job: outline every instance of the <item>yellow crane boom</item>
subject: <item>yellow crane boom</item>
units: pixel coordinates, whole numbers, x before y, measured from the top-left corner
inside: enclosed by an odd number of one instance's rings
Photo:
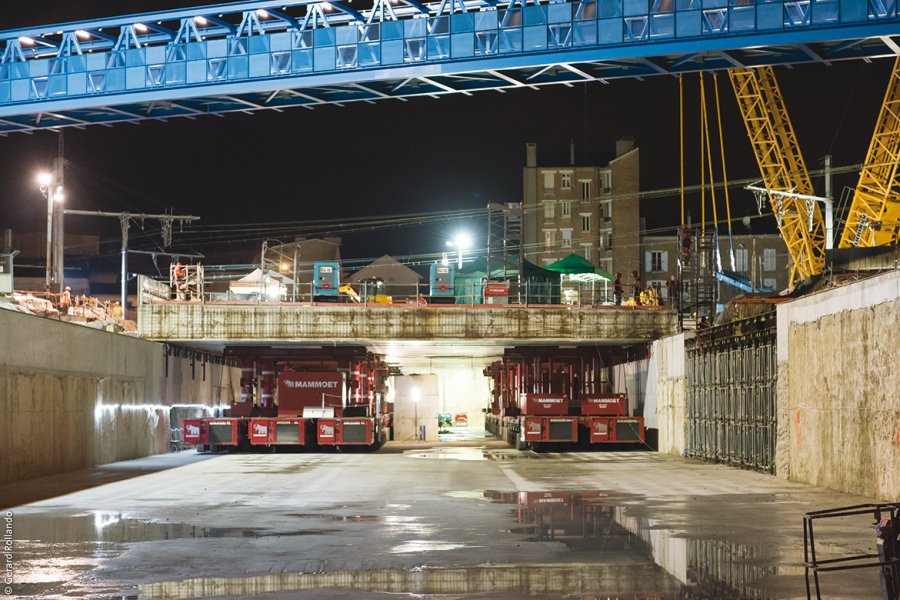
[[[900,164],[900,56],[895,61],[887,89],[866,158],[854,194],[839,244],[839,248],[868,247],[897,244],[900,236],[900,174],[897,169]]]
[[[733,69],[728,72],[751,144],[759,166],[765,188],[770,191],[812,196],[814,191],[803,157],[772,67],[763,67],[755,69]],[[818,205],[813,201],[782,194],[769,195],[769,201],[792,260],[791,283],[823,272],[825,253],[825,223]]]

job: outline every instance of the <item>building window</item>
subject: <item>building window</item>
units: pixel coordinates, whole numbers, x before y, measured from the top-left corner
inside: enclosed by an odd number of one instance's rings
[[[664,272],[668,271],[667,258],[668,251],[647,251],[645,254],[645,271],[650,272]]]
[[[601,188],[602,186],[604,193],[609,193],[611,190],[611,172],[603,172],[600,175]]]
[[[599,218],[607,221],[611,219],[612,215],[612,203],[607,201],[599,204],[599,212],[600,210]]]
[[[555,201],[544,201],[544,218],[548,220],[553,220],[555,217]]]
[[[581,220],[582,232],[591,232],[591,215],[588,213],[581,213]]]
[[[581,181],[581,196],[583,201],[588,201],[591,197],[591,181]]]
[[[613,238],[612,231],[613,230],[610,229],[606,230],[606,245],[605,249],[607,250],[611,250],[613,246]]]
[[[612,273],[612,259],[610,258],[599,259],[600,267],[608,273]]]
[[[745,273],[749,271],[748,252],[747,248],[738,248],[735,253],[736,269],[739,272]]]
[[[555,247],[556,230],[544,230],[544,237],[545,247],[547,250],[551,250]]]
[[[555,173],[551,171],[552,172],[544,172],[543,175],[544,182],[543,187],[545,192],[552,192],[555,188],[555,183],[554,179]]]
[[[564,218],[571,218],[571,201],[561,201],[561,216]]]
[[[763,281],[763,286],[768,288],[774,291],[775,290],[777,289],[777,283],[776,279],[772,278],[764,278]]]
[[[561,248],[572,248],[572,229],[561,229]]]
[[[571,189],[572,176],[571,172],[565,172],[561,174],[561,188],[566,189]]]
[[[581,244],[583,251],[583,256],[587,261],[592,261],[592,244],[588,243],[583,243]]]
[[[767,248],[763,250],[763,269],[766,271],[776,271],[776,249]]]

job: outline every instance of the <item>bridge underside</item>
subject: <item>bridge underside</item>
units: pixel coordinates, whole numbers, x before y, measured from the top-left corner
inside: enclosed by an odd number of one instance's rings
[[[339,2],[326,3],[340,12],[308,30],[309,15],[323,13],[317,2],[285,2],[296,15],[285,14],[261,1],[0,32],[0,135],[51,128],[103,125],[271,110],[385,100],[511,90],[718,69],[872,59],[900,55],[900,19],[893,4],[884,7],[879,0],[784,0],[766,3],[688,0],[684,5],[666,0],[576,0],[520,7],[515,0],[504,6],[492,1],[455,0],[462,12],[446,14],[446,3],[421,4],[418,0],[395,0],[394,21],[375,10],[360,13]]]

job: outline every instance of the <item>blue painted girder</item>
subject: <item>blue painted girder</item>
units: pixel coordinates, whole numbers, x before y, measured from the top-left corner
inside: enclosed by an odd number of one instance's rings
[[[803,0],[756,2],[749,0],[575,0],[550,4],[472,0],[424,4],[414,0],[377,0],[371,10],[358,11],[340,2],[244,2],[0,32],[0,135],[48,128],[77,127],[245,112],[461,93],[513,89],[746,66],[789,64],[886,57],[900,53],[900,24],[895,5],[881,0]]]
[[[725,270],[716,272],[716,278],[720,281],[738,289],[746,293],[770,293],[775,290],[767,286],[759,286],[754,289],[750,278],[739,273],[732,271]]]

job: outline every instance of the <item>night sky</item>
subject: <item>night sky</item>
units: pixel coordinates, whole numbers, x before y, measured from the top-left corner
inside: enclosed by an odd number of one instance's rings
[[[604,164],[613,157],[615,138],[630,135],[641,149],[641,190],[670,188],[678,186],[678,82],[674,77],[660,76],[647,79],[546,87],[540,91],[480,92],[469,98],[462,95],[326,107],[212,117],[66,131],[68,205],[72,208],[160,212],[164,207],[202,216],[204,225],[355,217],[483,207],[489,202],[520,202],[526,142],[538,142],[540,164],[567,164],[569,142],[574,139],[579,164]],[[885,59],[868,64],[862,61],[777,69],[778,76],[809,169],[820,168],[820,158],[830,152],[837,167],[863,161],[892,63]],[[34,183],[34,172],[51,164],[58,138],[54,132],[0,137],[0,229],[37,230],[45,225],[45,205]],[[204,4],[200,2],[91,1],[87,2],[30,0],[26,3],[5,3],[0,15],[0,29],[142,11]],[[459,224],[433,223],[426,226],[344,236],[344,257],[372,257],[438,251]],[[719,80],[730,180],[760,176],[725,73]],[[697,75],[685,77],[687,142],[686,184],[699,183]],[[678,195],[644,201],[641,208],[650,228],[678,222]],[[748,191],[734,192],[731,209],[736,216],[755,214],[755,203]],[[116,224],[69,222],[68,229],[89,227],[112,240],[118,236]],[[857,182],[854,175],[835,180],[835,194]],[[480,243],[484,244],[483,222],[471,222]],[[759,219],[753,231],[764,230]],[[822,181],[813,181],[821,194]]]

